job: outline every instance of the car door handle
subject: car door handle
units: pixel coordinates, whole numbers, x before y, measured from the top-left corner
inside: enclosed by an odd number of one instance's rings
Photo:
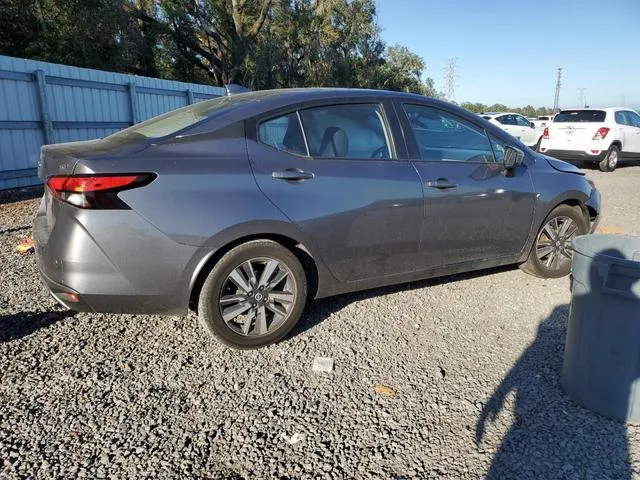
[[[433,181],[427,181],[426,184],[427,187],[439,189],[443,190],[448,189],[456,188],[458,185],[455,183],[449,182],[448,179],[444,178],[438,178],[437,180]]]
[[[290,168],[280,171],[276,171],[272,172],[272,178],[276,179],[280,179],[290,181],[308,180],[314,178],[314,173],[304,171],[298,168]]]

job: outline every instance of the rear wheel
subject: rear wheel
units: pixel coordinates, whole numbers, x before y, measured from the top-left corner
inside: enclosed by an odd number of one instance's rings
[[[223,256],[210,273],[204,283],[199,298],[198,309],[200,320],[220,341],[235,348],[244,349],[256,348],[274,343],[285,337],[297,323],[304,308],[307,295],[307,283],[303,267],[293,253],[278,243],[268,240],[255,240],[235,247]]]
[[[564,276],[570,273],[573,250],[570,243],[575,237],[588,233],[588,224],[579,208],[566,205],[560,205],[553,210],[545,220],[536,237],[534,244],[527,260],[521,267],[526,272],[542,278],[556,278]]]
[[[612,145],[609,149],[604,159],[599,163],[599,167],[601,171],[606,172],[611,172],[615,170],[618,164],[620,155],[620,148],[616,145]]]

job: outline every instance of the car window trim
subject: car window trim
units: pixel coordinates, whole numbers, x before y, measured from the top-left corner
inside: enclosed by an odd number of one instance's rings
[[[430,163],[465,164],[474,164],[478,165],[489,163],[485,162],[450,160],[431,160],[423,159],[421,156],[417,140],[414,133],[405,109],[404,110],[405,105],[411,105],[425,108],[429,108],[447,113],[452,116],[459,118],[463,121],[472,125],[483,132],[489,145],[489,149],[496,163],[497,159],[493,150],[489,136],[490,132],[484,127],[462,116],[443,108],[440,108],[436,105],[430,105],[418,102],[414,102],[401,100],[399,102],[404,118],[411,136],[414,151],[411,156],[411,161],[415,162]],[[510,143],[503,139],[501,140],[508,144]]]

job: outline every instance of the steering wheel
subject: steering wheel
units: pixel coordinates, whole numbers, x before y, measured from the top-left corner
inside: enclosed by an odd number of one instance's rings
[[[370,158],[382,158],[380,159],[388,158],[388,148],[385,144],[375,150],[371,155]]]

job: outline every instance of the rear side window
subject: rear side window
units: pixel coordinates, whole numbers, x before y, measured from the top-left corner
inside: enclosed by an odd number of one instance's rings
[[[606,117],[606,112],[601,110],[563,110],[553,119],[554,123],[584,122],[604,122]]]
[[[405,105],[404,107],[416,140],[422,161],[442,161],[486,163],[496,161],[488,138],[484,130],[474,124],[443,110],[419,105]]]
[[[260,142],[282,151],[305,156],[308,154],[304,137],[301,127],[300,120],[297,111],[289,114],[265,121],[260,124],[258,130],[258,137]]]
[[[622,125],[630,125],[630,123],[627,117],[627,112],[617,111],[614,116],[615,120],[616,123]]]
[[[391,158],[391,152],[389,136],[380,104],[343,104],[345,105],[322,106],[299,111],[311,156],[319,157],[354,159]]]

